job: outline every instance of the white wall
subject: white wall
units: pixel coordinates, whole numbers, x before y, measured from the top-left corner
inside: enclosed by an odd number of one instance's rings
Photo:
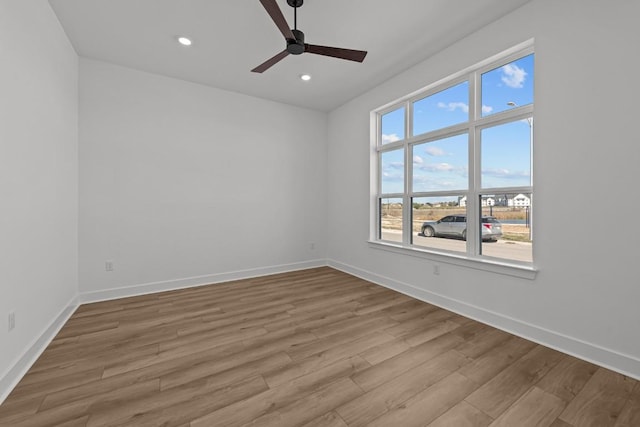
[[[327,114],[321,113],[86,59],[80,60],[80,289],[85,301],[224,280],[322,264],[326,257],[326,148]],[[114,272],[105,272],[106,260],[114,261]]]
[[[640,290],[637,269],[640,228],[634,225],[638,210],[626,202],[637,193],[640,146],[638,142],[637,119],[640,84],[631,60],[637,50],[640,2],[628,0],[605,2],[597,0],[536,0],[329,114],[328,192],[329,196],[329,258],[334,266],[415,295],[640,378]],[[432,274],[433,261],[376,250],[367,245],[369,225],[369,112],[381,106],[524,41],[535,37],[536,62],[534,175],[535,199],[534,259],[539,271],[535,280],[520,279],[442,263],[439,277]]]
[[[20,377],[37,352],[38,338],[46,334],[51,325],[73,309],[78,284],[77,273],[77,220],[78,216],[77,153],[77,57],[60,26],[47,1],[2,1],[0,5],[0,252],[0,403],[7,391]],[[11,310],[15,312],[16,328],[8,333],[8,314]]]

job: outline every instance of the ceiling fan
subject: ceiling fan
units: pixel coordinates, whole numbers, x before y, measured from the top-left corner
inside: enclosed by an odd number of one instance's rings
[[[286,40],[286,49],[277,54],[252,70],[252,72],[261,73],[265,71],[283,59],[290,54],[299,55],[305,52],[359,62],[362,62],[367,54],[366,51],[348,49],[314,45],[305,43],[304,33],[297,29],[297,9],[303,5],[304,0],[287,0],[287,3],[294,8],[294,28],[290,29],[285,18],[275,0],[260,0],[260,1]]]

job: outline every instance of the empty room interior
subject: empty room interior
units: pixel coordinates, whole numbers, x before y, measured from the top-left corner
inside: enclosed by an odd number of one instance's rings
[[[0,0],[0,187],[2,227],[0,249],[0,426],[454,426],[640,427],[640,283],[638,272],[640,230],[631,219],[637,216],[639,80],[633,71],[638,58],[640,2],[633,0],[420,0],[241,0]]]

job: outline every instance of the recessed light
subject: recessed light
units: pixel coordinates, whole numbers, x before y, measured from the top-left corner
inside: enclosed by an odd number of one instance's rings
[[[308,81],[311,80],[311,75],[307,74],[302,74],[300,77],[300,79],[304,81]]]
[[[178,42],[183,45],[185,46],[189,46],[193,43],[192,42],[189,38],[183,36],[179,36],[181,37],[178,37]]]

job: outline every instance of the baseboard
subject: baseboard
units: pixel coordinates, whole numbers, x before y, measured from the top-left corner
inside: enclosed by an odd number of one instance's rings
[[[49,325],[38,338],[37,337],[25,352],[8,372],[0,380],[0,404],[2,404],[7,397],[47,347],[78,307],[78,296],[74,296],[67,305]]]
[[[295,263],[241,270],[230,272],[184,278],[172,280],[147,283],[98,291],[80,293],[80,304],[89,303],[160,292],[201,286],[268,275],[307,269],[326,266],[327,264],[325,259],[320,259]]]
[[[327,265],[333,268],[399,292],[489,325],[526,339],[598,365],[636,379],[640,381],[640,359],[627,355],[572,337],[488,310],[398,281],[394,279],[366,271],[356,267],[333,260],[328,260]]]

